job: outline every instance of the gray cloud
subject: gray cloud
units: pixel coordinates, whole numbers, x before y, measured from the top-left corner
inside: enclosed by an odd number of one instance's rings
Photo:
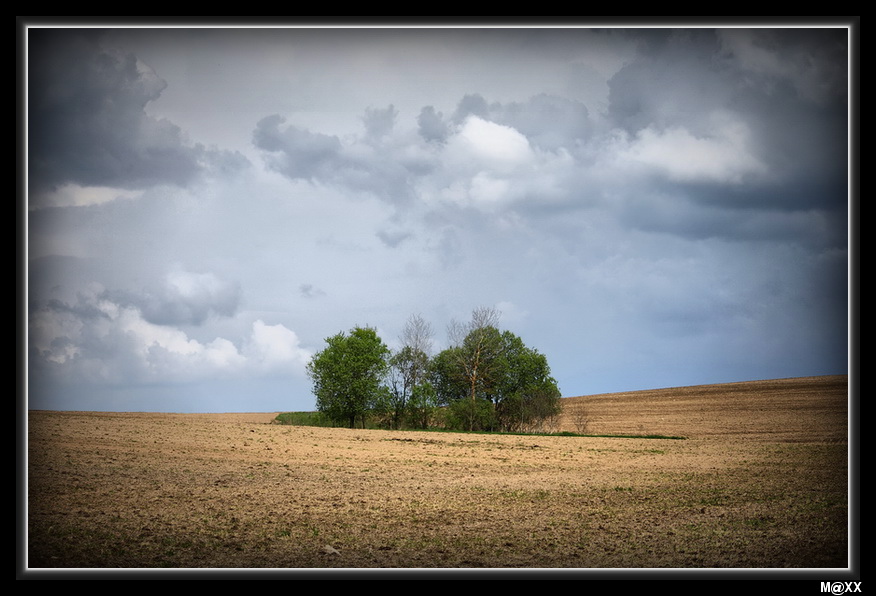
[[[166,88],[166,82],[131,53],[121,54],[105,51],[100,47],[100,34],[78,30],[30,29],[29,34],[28,77],[28,104],[29,182],[35,193],[32,199],[39,199],[39,194],[69,183],[85,186],[106,186],[130,189],[139,189],[158,184],[188,185],[206,165],[216,161],[219,168],[239,170],[249,162],[239,153],[221,151],[187,143],[181,129],[169,120],[148,115],[145,109],[147,104],[157,99]]]
[[[785,181],[792,178],[829,176],[841,183],[845,178],[845,122],[847,117],[844,30],[741,30],[724,31],[694,30],[653,32],[643,38],[639,53],[609,80],[610,94],[609,114],[613,124],[634,135],[650,130],[658,134],[681,129],[698,139],[711,139],[733,131],[719,127],[733,126],[749,135],[747,150],[767,167],[762,181]]]
[[[241,301],[241,289],[238,283],[221,280],[213,273],[202,273],[198,274],[176,269],[167,275],[162,288],[157,292],[146,291],[138,293],[127,291],[115,291],[107,293],[107,297],[123,306],[133,306],[139,309],[146,321],[158,325],[202,325],[211,317],[231,317],[236,313]]]
[[[310,179],[331,175],[335,168],[343,167],[344,160],[341,154],[341,143],[337,137],[308,131],[291,125],[281,129],[281,125],[285,123],[285,118],[278,115],[270,115],[259,121],[253,134],[253,142],[256,147],[270,153],[265,159],[270,168],[292,179]]]
[[[448,125],[444,122],[442,113],[435,110],[433,106],[426,106],[422,108],[417,120],[418,124],[418,131],[422,138],[428,141],[440,142],[444,141],[449,133]]]
[[[301,284],[299,287],[299,291],[302,297],[310,299],[325,296],[326,294],[323,290],[311,284]]]
[[[312,408],[304,363],[328,335],[355,325],[376,325],[385,339],[397,337],[408,314],[419,311],[438,329],[479,305],[498,305],[509,328],[546,354],[566,395],[753,378],[842,372],[846,357],[847,264],[845,31],[602,31],[564,30],[335,32],[327,30],[252,32],[116,31],[101,40],[55,31],[69,57],[42,51],[30,127],[46,139],[59,130],[58,148],[44,139],[31,146],[32,167],[71,195],[28,213],[31,385],[44,405],[98,409],[194,408],[217,411]],[[77,125],[88,128],[80,146],[70,142]],[[247,156],[260,162],[242,176]],[[205,149],[202,139],[232,150]]]
[[[582,103],[571,99],[545,94],[540,94],[525,102],[513,102],[505,105],[493,104],[489,112],[490,118],[496,122],[510,126],[521,132],[536,146],[549,150],[564,148],[574,151],[576,142],[586,142],[592,133],[593,127],[587,107]]]
[[[383,109],[367,108],[363,120],[366,130],[366,136],[369,140],[378,141],[382,138],[391,133],[396,121],[399,112],[390,104],[387,108]]]
[[[279,115],[268,116],[259,121],[253,134],[253,144],[265,152],[264,159],[267,167],[293,180],[299,179],[330,184],[349,190],[369,192],[391,203],[404,203],[411,198],[410,178],[425,174],[432,168],[422,155],[406,153],[408,147],[386,142],[376,143],[391,133],[397,112],[390,106],[384,110],[365,110],[366,134],[365,138],[353,137],[343,145],[337,136],[311,132],[292,125],[285,125],[285,118]]]
[[[411,233],[403,230],[379,230],[377,233],[378,238],[387,246],[391,248],[396,248],[403,242],[411,237]]]
[[[37,31],[32,32],[30,59],[29,102],[30,118],[31,178],[46,185],[74,181],[92,185],[142,186],[161,181],[185,184],[197,170],[196,157],[182,147],[180,129],[167,121],[149,118],[144,111],[145,104],[159,96],[166,84],[153,73],[142,67],[133,55],[115,56],[102,51],[94,37],[77,33],[63,34]]]
[[[452,117],[453,122],[460,125],[467,118],[472,115],[485,119],[489,119],[490,108],[487,103],[484,97],[476,93],[474,94],[467,94],[460,100]]]

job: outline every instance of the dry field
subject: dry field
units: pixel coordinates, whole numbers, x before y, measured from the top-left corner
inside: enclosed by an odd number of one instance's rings
[[[28,417],[27,567],[32,568],[494,568],[848,568],[847,376],[694,387],[566,399],[560,429],[576,431],[586,423],[587,432],[678,435],[687,439],[520,436],[310,428],[273,424],[274,414],[168,414],[30,411]]]

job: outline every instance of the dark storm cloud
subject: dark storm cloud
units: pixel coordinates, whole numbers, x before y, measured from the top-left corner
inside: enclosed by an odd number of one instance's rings
[[[614,125],[621,127],[633,134],[649,126],[663,127],[681,122],[698,132],[709,123],[705,119],[709,110],[724,107],[734,99],[734,86],[722,78],[714,60],[720,47],[714,31],[701,31],[645,30],[638,33],[639,49],[635,59],[623,66],[609,81],[609,104],[608,111]]]
[[[39,193],[70,183],[86,186],[107,186],[131,189],[143,188],[158,184],[187,185],[208,164],[217,159],[225,162],[218,167],[239,169],[247,164],[241,154],[207,149],[200,145],[188,145],[180,128],[168,120],[147,115],[145,106],[160,96],[167,84],[153,70],[138,60],[132,53],[118,54],[101,49],[99,33],[85,30],[31,29],[29,33],[28,60],[28,123],[29,183]]]
[[[741,240],[784,239],[821,248],[846,245],[844,218],[848,201],[846,35],[845,29],[788,30],[733,30],[642,31],[638,55],[609,79],[609,117],[613,127],[626,131],[630,161],[656,167],[625,206],[626,221],[644,229],[661,230],[689,237],[721,237]]]
[[[625,201],[617,216],[625,225],[638,230],[667,234],[691,240],[718,239],[736,242],[786,243],[817,251],[842,249],[847,246],[846,211],[839,207],[829,210],[799,208],[789,209],[785,206],[769,208],[763,204],[772,199],[766,192],[741,192],[736,196],[731,188],[725,194],[709,188],[698,188],[708,199],[702,199],[697,193],[679,192],[674,195],[644,194]],[[731,207],[734,198],[741,199]],[[719,199],[710,195],[723,194]]]
[[[693,30],[353,30],[118,30],[100,33],[33,30],[31,166],[45,187],[59,186],[47,208],[28,211],[31,379],[42,404],[80,409],[183,407],[218,411],[287,408],[290,394],[301,409],[313,408],[304,365],[329,332],[366,322],[395,337],[408,312],[422,312],[438,329],[478,305],[496,305],[508,327],[545,351],[568,395],[728,380],[842,372],[846,356],[846,46],[841,31]],[[245,176],[232,175],[247,163],[244,154],[260,163]],[[195,143],[205,140],[242,153],[212,151]]]

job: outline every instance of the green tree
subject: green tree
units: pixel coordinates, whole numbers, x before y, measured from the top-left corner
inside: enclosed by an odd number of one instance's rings
[[[508,331],[500,332],[497,328],[498,313],[491,309],[477,309],[473,312],[472,321],[466,325],[451,324],[450,331],[452,346],[438,354],[431,362],[430,377],[440,403],[449,406],[448,415],[452,425],[470,430],[486,429],[525,430],[537,427],[545,420],[560,413],[560,394],[545,357],[535,350],[527,347],[519,337]]]
[[[446,406],[467,396],[468,386],[465,378],[464,369],[460,364],[458,352],[456,347],[451,347],[436,354],[430,362],[428,374],[428,378],[436,394],[436,401],[441,406]]]
[[[478,408],[478,398],[487,398],[495,382],[496,384],[501,345],[499,332],[496,326],[499,318],[499,312],[492,308],[481,307],[474,310],[470,322],[464,326],[452,322],[449,329],[450,340],[454,345],[450,349],[454,360],[466,383],[466,392],[468,400],[468,430],[475,430],[476,426],[484,427],[485,421]],[[462,411],[457,406],[456,411]]]
[[[385,399],[386,389],[382,383],[387,371],[390,351],[372,328],[355,327],[348,335],[342,332],[326,339],[327,347],[312,358],[306,370],[312,381],[317,409],[336,423],[348,423],[352,429],[358,417],[364,425],[366,415],[380,399]]]
[[[412,427],[424,429],[429,428],[438,409],[437,393],[430,381],[426,380],[414,387],[406,411],[408,420]]]
[[[388,413],[390,417],[389,424],[393,429],[398,429],[402,422],[415,390],[424,379],[429,360],[427,353],[405,345],[389,359]]]
[[[388,409],[390,426],[396,429],[400,427],[415,391],[426,379],[432,342],[432,328],[420,315],[413,315],[408,320],[401,336],[402,348],[389,359],[389,384]],[[426,405],[430,400],[421,398],[428,395],[428,392],[420,394],[419,405]]]
[[[545,356],[534,349],[527,347],[519,337],[508,331],[504,331],[501,336],[500,356],[496,374],[498,379],[490,395],[496,412],[496,424],[505,431],[523,430],[533,430],[544,422],[560,413],[560,393]]]

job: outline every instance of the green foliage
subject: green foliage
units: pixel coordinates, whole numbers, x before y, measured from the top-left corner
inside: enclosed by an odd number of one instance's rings
[[[452,402],[447,408],[445,416],[445,423],[448,428],[459,430],[480,431],[496,431],[496,417],[491,402],[481,399],[472,400],[464,398]]]
[[[443,407],[459,399],[464,398],[467,394],[467,385],[463,368],[459,365],[460,353],[457,348],[449,348],[440,352],[431,360],[428,375],[429,380],[435,391],[437,403]]]
[[[433,422],[438,412],[439,407],[437,393],[433,385],[427,380],[414,387],[407,408],[407,423],[414,428],[427,429]]]
[[[480,325],[479,321],[493,322],[495,318],[490,312],[474,311],[472,322],[466,327],[467,333],[456,345],[441,352],[433,359],[430,370],[430,378],[436,390],[438,402],[448,405],[448,424],[460,429],[473,430],[529,431],[538,430],[547,421],[560,414],[560,394],[545,357],[535,350],[527,347],[519,337],[508,331],[501,332],[493,325]]]
[[[502,333],[500,355],[497,365],[499,379],[491,396],[496,410],[497,423],[501,429],[506,431],[525,430],[536,430],[546,421],[558,416],[561,411],[560,399],[561,395],[555,381],[551,376],[546,357],[533,349],[526,347],[518,336],[507,331]]]
[[[389,385],[386,397],[385,411],[389,416],[388,421],[390,428],[399,429],[403,422],[415,391],[425,378],[429,363],[429,356],[421,349],[410,346],[404,346],[389,359]]]
[[[322,412],[288,412],[278,414],[276,420],[281,424],[299,426],[305,426],[328,427],[333,426],[332,421],[325,416]]]
[[[430,359],[432,329],[418,314],[410,318],[401,337],[402,347],[392,355],[373,329],[355,327],[349,335],[342,333],[326,339],[327,347],[315,355],[308,367],[319,412],[333,422],[354,426],[357,422],[395,429],[406,427],[425,428],[439,424],[456,430],[518,432],[542,431],[560,412],[560,394],[544,355],[526,346],[517,335],[497,329],[498,312],[487,307],[473,310],[471,322],[465,325],[452,323],[450,327],[451,346]]]
[[[366,414],[386,398],[386,389],[382,382],[387,370],[390,351],[372,328],[355,327],[349,334],[340,333],[326,339],[327,347],[313,357],[307,368],[308,374],[312,379],[317,409],[333,421],[348,423],[352,429],[359,418],[364,425]]]

